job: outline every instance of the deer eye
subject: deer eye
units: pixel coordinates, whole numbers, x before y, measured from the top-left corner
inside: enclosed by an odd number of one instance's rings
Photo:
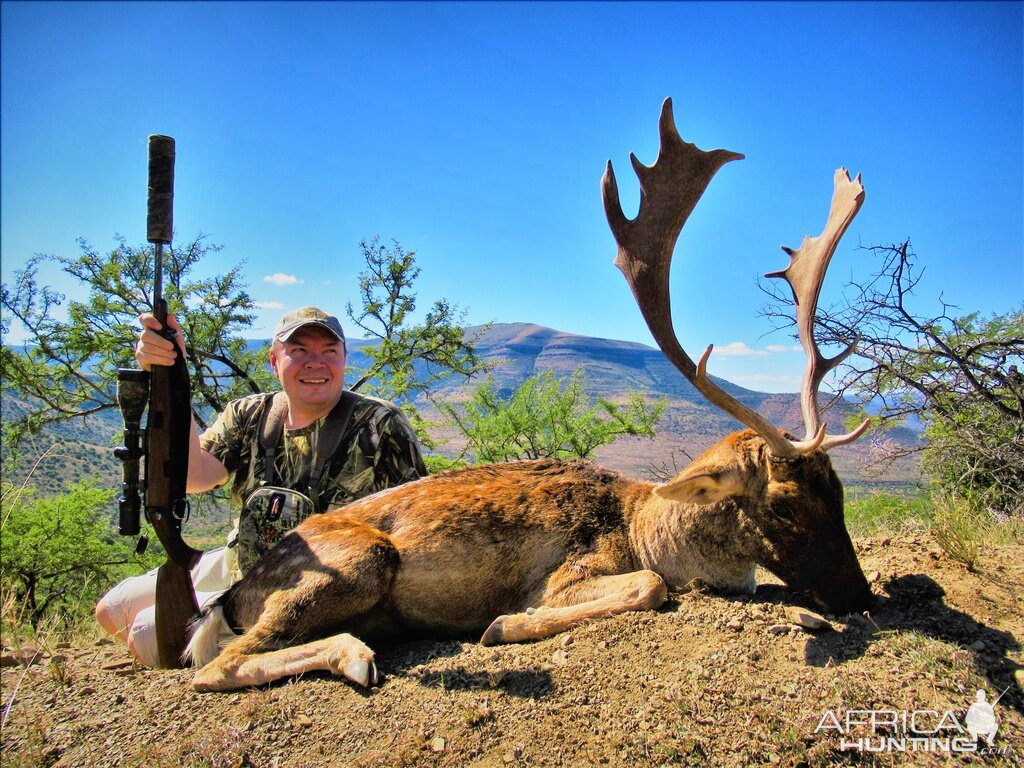
[[[772,507],[773,513],[779,518],[791,524],[796,522],[796,518],[792,509],[787,503],[777,502]]]

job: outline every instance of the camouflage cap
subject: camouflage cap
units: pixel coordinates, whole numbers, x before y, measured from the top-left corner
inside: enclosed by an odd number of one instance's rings
[[[288,340],[299,328],[312,325],[323,328],[331,333],[340,341],[345,342],[345,337],[340,323],[337,318],[315,307],[308,306],[285,314],[281,319],[274,334],[274,340],[283,342]]]

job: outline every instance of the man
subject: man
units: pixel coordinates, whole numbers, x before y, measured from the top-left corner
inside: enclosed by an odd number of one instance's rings
[[[344,391],[346,352],[344,333],[337,318],[311,306],[284,315],[276,329],[269,354],[270,365],[283,390],[275,395],[252,395],[231,402],[201,438],[193,423],[186,490],[193,494],[217,488],[232,480],[232,501],[243,510],[226,547],[206,552],[191,573],[200,608],[229,587],[291,528],[307,516],[427,474],[414,433],[401,411],[390,403]],[[156,571],[125,580],[108,592],[96,607],[96,618],[107,632],[125,641],[133,655],[149,666],[158,666],[154,605]],[[144,314],[135,356],[143,370],[156,365],[170,365],[185,346],[181,327],[172,315],[167,324],[177,332],[177,346],[160,335],[161,325],[151,314]]]

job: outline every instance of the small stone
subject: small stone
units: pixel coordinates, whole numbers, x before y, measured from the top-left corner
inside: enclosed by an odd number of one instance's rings
[[[804,628],[812,630],[822,630],[833,629],[832,625],[821,615],[799,607],[793,606],[787,606],[785,609],[785,615],[790,622]]]
[[[786,624],[775,624],[768,627],[768,632],[774,634],[783,634],[788,633],[790,629],[790,625]]]
[[[561,641],[561,645],[566,648],[574,642],[574,638],[570,635],[564,635]]]
[[[433,739],[430,744],[431,750],[434,752],[441,752],[445,751],[446,745],[446,740],[442,737],[438,736]]]
[[[986,645],[983,641],[979,639],[970,645],[969,648],[974,651],[979,652],[986,650]]]
[[[6,667],[13,666],[28,666],[42,662],[49,655],[40,649],[34,648],[14,649],[4,648],[2,654],[0,654],[0,666]]]
[[[726,625],[727,628],[738,633],[744,629],[744,625],[742,621],[738,619],[731,619]]]
[[[302,728],[307,728],[312,726],[314,721],[311,717],[304,713],[300,713],[295,717],[294,723],[297,727]]]
[[[133,667],[135,663],[133,659],[120,659],[120,660],[104,663],[100,668],[105,671],[111,671]]]
[[[607,641],[603,641],[598,642],[596,646],[598,650],[605,650],[609,647]]]
[[[568,653],[564,649],[560,649],[555,651],[552,657],[552,662],[557,665],[564,666],[568,664],[569,660]]]
[[[867,580],[871,583],[877,583],[881,578],[881,574],[878,570],[870,572],[867,576]]]

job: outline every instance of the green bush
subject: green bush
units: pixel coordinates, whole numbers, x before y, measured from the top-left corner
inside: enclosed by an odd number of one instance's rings
[[[869,536],[885,532],[892,533],[910,529],[922,529],[927,527],[931,520],[931,499],[928,495],[922,494],[910,497],[902,497],[884,493],[873,493],[864,497],[848,499],[845,505],[846,524],[852,536]]]
[[[144,560],[134,556],[132,540],[119,536],[112,523],[112,511],[116,505],[111,491],[79,482],[61,496],[40,497],[30,488],[3,483],[0,499],[0,585],[3,595],[5,632],[12,629],[11,624],[22,624],[37,628],[44,622],[72,625],[90,615],[97,600],[108,588],[127,575],[139,573],[157,562],[153,554]]]

